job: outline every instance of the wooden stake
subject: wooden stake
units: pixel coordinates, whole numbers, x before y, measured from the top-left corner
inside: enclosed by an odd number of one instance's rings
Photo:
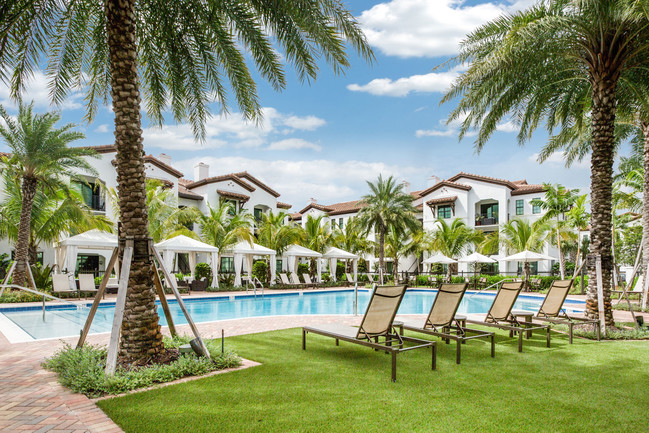
[[[33,275],[30,264],[29,262],[26,262],[27,270],[27,275],[28,279],[31,284],[33,289],[38,290]]]
[[[166,268],[157,249],[154,245],[152,249],[163,273],[168,282],[185,317],[193,333],[203,350],[205,356],[209,359],[210,357],[209,352],[202,339],[198,330],[184,304],[177,287],[175,279],[172,279],[170,274]]]
[[[154,262],[154,284],[168,325],[172,337],[175,337],[177,334],[173,320],[166,298],[160,277],[158,271],[158,267]],[[149,242],[149,248],[150,254],[154,254],[153,250],[153,246],[151,242]]]
[[[646,274],[645,276],[644,283],[644,288],[642,296],[642,308],[643,310],[647,308],[647,303],[649,291],[649,279]],[[649,272],[645,272],[645,274],[649,273]]]
[[[118,249],[114,248],[112,254],[96,295],[87,318],[76,347],[81,348],[84,344],[100,302],[103,296],[112,271],[118,258]]]
[[[117,362],[118,350],[121,327],[123,319],[131,265],[133,253],[134,240],[127,240],[124,250],[122,266],[115,309],[107,358],[105,373],[111,375],[115,372]]]
[[[602,335],[606,336],[606,324],[604,306],[603,284],[602,277],[602,269],[601,256],[598,255],[596,258],[596,269],[598,305],[599,316],[600,324],[600,328]]]

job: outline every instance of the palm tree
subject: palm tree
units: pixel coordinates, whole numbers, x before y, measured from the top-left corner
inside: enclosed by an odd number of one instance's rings
[[[368,252],[372,248],[371,243],[364,234],[358,218],[353,217],[348,219],[343,228],[335,230],[333,236],[334,236],[333,245],[345,251],[361,256]],[[347,267],[347,271],[351,273],[350,264],[348,260]]]
[[[10,159],[3,159],[2,163],[20,182],[22,202],[15,245],[15,256],[16,266],[13,276],[14,285],[24,286],[26,277],[31,228],[31,219],[34,200],[39,190],[46,194],[67,189],[63,177],[75,177],[73,170],[82,169],[89,173],[95,173],[93,169],[83,157],[95,154],[91,150],[80,148],[69,148],[68,144],[85,136],[81,133],[72,130],[75,125],[68,124],[60,128],[54,128],[61,116],[55,113],[35,114],[33,110],[33,104],[25,105],[19,100],[18,114],[16,119],[9,115],[3,106],[0,106],[0,114],[6,125],[0,125],[0,134],[12,152]]]
[[[526,142],[543,119],[548,129],[571,127],[571,122],[582,122],[588,111],[592,120],[591,192],[592,222],[591,252],[602,259],[604,298],[606,320],[609,325],[614,324],[610,303],[611,259],[612,180],[615,139],[616,106],[623,91],[629,93],[633,86],[644,88],[643,80],[638,78],[649,62],[649,22],[640,2],[629,0],[548,0],[518,13],[503,16],[475,30],[462,42],[460,55],[450,63],[471,64],[466,73],[459,77],[443,100],[447,101],[461,95],[462,99],[449,117],[450,122],[464,117],[460,133],[461,137],[474,128],[478,129],[476,148],[480,150],[503,119],[511,117],[520,124],[519,142]],[[598,315],[598,302],[595,269],[591,268],[586,316],[591,319]]]
[[[112,222],[102,215],[95,215],[91,209],[85,204],[82,198],[76,191],[67,189],[52,191],[37,190],[33,200],[30,221],[30,228],[28,252],[29,264],[36,264],[38,246],[44,244],[52,244],[60,240],[62,236],[72,233],[79,233],[92,229],[96,229],[112,232],[113,228]],[[5,170],[3,174],[5,198],[0,205],[0,238],[5,238],[14,243],[18,237],[22,205],[22,189],[18,178],[9,170]]]
[[[573,206],[566,215],[566,220],[571,227],[579,233],[587,230],[590,218],[590,214],[586,213],[586,205],[588,196],[585,193],[577,198]],[[578,261],[582,259],[581,254],[582,243],[578,238],[576,256]],[[573,276],[575,278],[581,266],[575,266],[575,270]]]
[[[408,255],[409,247],[413,246],[409,242],[412,238],[412,234],[401,231],[392,226],[388,231],[385,240],[386,255],[392,259],[393,265],[393,278],[396,284],[398,280],[399,266],[399,260],[403,257]]]
[[[254,219],[251,214],[243,209],[236,211],[233,205],[222,199],[216,208],[208,205],[208,211],[207,215],[202,215],[200,219],[200,227],[201,237],[203,241],[218,248],[220,257],[221,252],[226,251],[239,242],[244,241],[252,244],[255,240],[251,229],[254,223]]]
[[[149,226],[149,232],[152,238],[155,243],[180,235],[184,235],[199,240],[199,236],[190,228],[201,218],[202,214],[198,208],[192,206],[188,207],[179,207],[177,196],[174,190],[168,187],[159,180],[151,179],[147,179],[146,198]]]
[[[538,221],[533,223],[526,220],[517,218],[503,224],[500,230],[498,238],[500,245],[504,246],[508,254],[513,254],[527,250],[534,252],[542,252],[547,237],[548,229],[548,225]],[[524,290],[528,291],[530,287],[530,266],[529,262],[524,262],[523,271],[524,269]]]
[[[302,245],[312,250],[320,253],[324,253],[326,249],[334,243],[335,239],[329,224],[323,223],[324,215],[319,215],[318,218],[308,214],[304,229],[302,240]],[[317,271],[317,265],[315,257],[310,259],[310,275],[313,279]]]
[[[469,248],[476,245],[482,241],[483,237],[483,233],[471,229],[461,218],[455,218],[450,224],[444,219],[438,218],[435,223],[435,228],[431,234],[430,246],[433,251],[437,251],[451,258],[457,258],[468,252]],[[455,264],[449,264],[447,268],[447,282],[451,282],[452,274],[457,265]]]
[[[531,204],[545,210],[545,214],[538,220],[544,223],[553,219],[554,231],[553,237],[556,243],[559,253],[559,257],[560,273],[561,279],[565,279],[565,256],[562,250],[562,241],[566,241],[570,233],[565,229],[569,229],[564,222],[566,214],[574,204],[578,197],[578,190],[570,190],[559,184],[555,185],[544,183],[545,193],[544,199],[535,199],[531,200]]]
[[[299,243],[303,240],[304,233],[302,228],[287,223],[289,215],[283,212],[274,213],[270,211],[261,215],[261,219],[258,223],[257,238],[257,242],[261,245],[276,251],[277,255],[281,256],[289,246],[294,244]],[[271,281],[271,267],[276,265],[273,263],[269,263],[268,270],[268,281]]]
[[[120,342],[120,358],[137,360],[149,358],[163,349],[156,310],[152,262],[147,252],[149,242],[141,118],[141,88],[144,92],[146,112],[153,123],[161,126],[166,111],[170,110],[177,122],[188,118],[196,136],[203,139],[205,122],[210,113],[209,104],[217,101],[223,114],[229,111],[229,88],[246,119],[261,121],[261,108],[254,79],[246,63],[247,58],[253,62],[259,73],[275,90],[281,90],[287,85],[282,60],[293,65],[301,81],[315,80],[320,69],[318,63],[322,58],[338,74],[351,66],[346,49],[350,47],[366,60],[373,61],[373,54],[356,20],[338,0],[318,0],[303,2],[280,0],[271,2],[251,0],[202,1],[104,0],[80,0],[72,2],[47,2],[44,6],[34,0],[27,0],[19,7],[11,7],[0,18],[0,80],[10,79],[12,95],[18,96],[40,59],[48,59],[53,101],[60,103],[72,88],[87,88],[87,119],[92,120],[99,104],[107,100],[110,92],[115,119],[119,205],[122,214],[120,242],[132,237],[135,246]]]
[[[370,193],[362,197],[361,205],[364,206],[358,213],[359,222],[367,234],[373,231],[378,235],[379,269],[379,282],[383,285],[383,274],[385,270],[384,256],[385,252],[385,236],[389,229],[393,228],[397,230],[416,230],[420,225],[415,215],[417,211],[412,205],[412,197],[403,191],[403,184],[399,183],[391,176],[384,180],[380,174],[376,183],[366,181],[370,189]]]

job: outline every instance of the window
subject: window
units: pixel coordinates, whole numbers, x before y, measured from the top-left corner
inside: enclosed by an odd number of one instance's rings
[[[238,209],[238,203],[236,200],[228,199],[223,199],[223,201],[225,204],[230,205],[230,208],[228,212],[230,216],[234,216]]]
[[[277,273],[281,273],[282,271],[283,263],[282,259],[276,259],[276,271]]]
[[[340,229],[343,229],[343,218],[339,218],[339,225]]]
[[[533,204],[532,211],[533,214],[539,214],[541,211],[541,207],[539,205],[535,204]],[[540,198],[535,198],[532,200],[540,200]]]
[[[451,217],[451,206],[449,205],[445,205],[443,206],[438,206],[438,214],[439,218],[446,219],[452,218]]]
[[[221,257],[221,261],[220,272],[223,273],[233,273],[234,271],[234,261],[233,257]]]
[[[530,275],[538,275],[538,262],[530,262]],[[524,263],[522,262],[518,262],[518,272],[521,276],[522,275],[524,271]]]
[[[73,181],[71,184],[72,189],[78,192],[81,196],[84,203],[93,210],[98,211],[105,211],[105,204],[104,193],[102,189],[102,185],[98,183]]]
[[[254,217],[258,224],[261,221],[263,212],[262,209],[256,208],[254,208]]]
[[[524,200],[516,200],[516,215],[523,215],[524,213]]]

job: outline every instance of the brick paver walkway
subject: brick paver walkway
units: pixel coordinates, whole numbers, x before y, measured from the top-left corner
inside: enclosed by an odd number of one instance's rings
[[[122,430],[114,423],[87,397],[69,392],[57,383],[56,375],[43,369],[40,365],[43,359],[53,353],[64,344],[61,340],[56,340],[11,344],[0,332],[0,432],[19,432],[24,431],[61,433],[66,432],[121,432]],[[279,316],[241,319],[201,324],[197,324],[201,333],[205,338],[218,338],[224,329],[226,337],[245,334],[332,322],[344,322],[350,324],[357,324],[361,318],[350,316]],[[90,335],[88,342],[92,344],[107,344],[108,335]],[[615,310],[616,320],[628,320],[629,313]],[[190,334],[190,328],[186,325],[177,326],[179,333]],[[67,339],[67,343],[74,344],[76,339]]]

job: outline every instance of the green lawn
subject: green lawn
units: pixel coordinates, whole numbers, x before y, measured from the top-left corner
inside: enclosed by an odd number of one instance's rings
[[[399,355],[397,383],[390,382],[390,359],[386,354],[343,342],[337,348],[332,340],[309,333],[306,352],[301,350],[301,330],[294,329],[232,338],[227,340],[243,357],[261,362],[262,366],[142,393],[101,401],[98,405],[127,432],[454,432],[605,432],[649,432],[649,341],[596,342],[579,340],[571,346],[563,335],[553,334],[552,348],[546,349],[541,334],[525,344],[523,353],[516,352],[516,341],[502,333],[498,335],[495,360],[489,357],[489,345],[481,341],[468,342],[463,349],[463,364],[454,364],[455,345],[438,344],[438,370],[430,371],[430,351],[416,350]]]

